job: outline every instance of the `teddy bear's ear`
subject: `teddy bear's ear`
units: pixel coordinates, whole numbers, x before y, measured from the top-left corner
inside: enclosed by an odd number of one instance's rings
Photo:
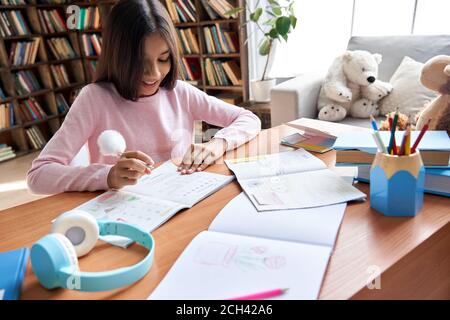
[[[444,68],[444,73],[448,76],[450,76],[450,64],[448,65]]]
[[[353,54],[352,51],[346,51],[343,55],[343,57],[344,61],[348,61],[352,58]]]
[[[377,53],[373,54],[373,55],[378,65],[379,64],[382,62],[382,55],[378,53]]]

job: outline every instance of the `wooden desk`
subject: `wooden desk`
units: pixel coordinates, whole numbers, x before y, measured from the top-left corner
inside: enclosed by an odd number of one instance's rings
[[[320,299],[403,298],[450,298],[450,198],[426,195],[421,213],[416,218],[387,218],[370,209],[369,202],[348,204],[345,216],[320,294]],[[106,292],[86,293],[60,289],[49,291],[40,286],[29,265],[24,283],[22,299],[145,299],[158,284],[184,249],[200,231],[206,230],[216,215],[230,200],[242,191],[236,181],[227,186],[190,209],[180,212],[153,233],[156,242],[155,259],[151,269],[144,279],[129,287]],[[50,221],[63,212],[75,207],[100,193],[65,193],[39,200],[0,212],[0,252],[25,246],[30,247],[36,241],[50,231]],[[80,260],[81,271],[100,271],[128,265],[139,261],[146,251],[136,244],[125,250],[99,242],[93,252]],[[228,158],[285,151],[291,148],[278,145],[280,138],[296,131],[286,125],[263,131],[256,139],[227,155]],[[374,276],[373,265],[381,271],[381,290],[370,290],[365,286]],[[332,168],[335,160],[334,151],[318,156]],[[216,164],[208,171],[226,174],[230,174],[225,164]],[[369,186],[361,183],[358,188],[369,195]]]

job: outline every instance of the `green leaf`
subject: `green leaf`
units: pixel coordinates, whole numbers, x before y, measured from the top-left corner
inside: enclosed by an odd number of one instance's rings
[[[245,9],[242,7],[237,7],[233,8],[226,12],[225,13],[224,15],[229,17],[234,15],[243,11]]]
[[[263,11],[262,8],[257,8],[254,12],[250,14],[250,18],[253,22],[257,22],[259,19]]]
[[[274,28],[272,28],[269,32],[268,34],[270,38],[271,37],[273,39],[277,39],[279,36],[278,31]]]
[[[265,56],[269,54],[270,50],[271,44],[270,40],[266,38],[259,48],[259,53],[261,56]]]
[[[272,11],[278,16],[282,15],[282,11],[280,7],[274,7],[273,6]]]
[[[297,18],[294,16],[292,15],[288,18],[290,18],[290,21],[293,29],[295,29],[297,21]]]
[[[276,29],[279,34],[283,36],[288,34],[291,24],[291,19],[287,17],[283,16],[281,17],[279,17],[276,22]]]
[[[270,5],[274,6],[278,6],[279,7],[280,6],[279,3],[275,0],[270,0],[268,1]]]

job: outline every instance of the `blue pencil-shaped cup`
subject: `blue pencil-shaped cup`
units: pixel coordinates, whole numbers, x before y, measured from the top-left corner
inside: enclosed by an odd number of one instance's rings
[[[397,156],[384,153],[377,153],[371,167],[370,176],[370,197],[371,207],[377,211],[387,216],[415,216],[421,209],[423,205],[423,195],[424,189],[425,171],[419,151],[413,154],[405,156]]]

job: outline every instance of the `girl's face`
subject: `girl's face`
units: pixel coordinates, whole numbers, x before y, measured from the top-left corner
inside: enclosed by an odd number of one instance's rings
[[[154,33],[145,38],[145,45],[144,52],[145,50],[144,63],[144,71],[143,78],[139,87],[139,97],[154,95],[158,90],[161,83],[169,72],[171,67],[170,55],[169,48],[166,41],[164,39],[159,33]]]

